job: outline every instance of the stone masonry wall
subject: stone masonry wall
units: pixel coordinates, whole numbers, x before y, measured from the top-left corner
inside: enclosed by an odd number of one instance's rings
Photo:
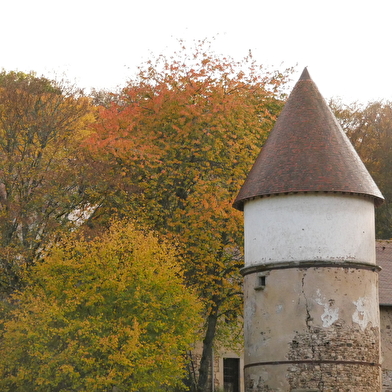
[[[317,328],[310,328],[309,333],[296,335],[291,344],[289,355],[289,360],[296,361],[306,360],[321,361],[313,363],[299,363],[288,367],[288,378],[291,389],[302,389],[307,388],[325,392],[329,391],[356,392],[380,390],[379,379],[379,339],[378,328],[369,327],[362,331],[358,328],[344,325],[344,321],[338,320],[329,329]],[[348,363],[347,358],[356,363]],[[328,363],[328,361],[335,361],[335,363]]]
[[[382,391],[385,392],[392,392],[392,372],[391,370],[383,369],[382,376],[382,383],[383,383],[382,387]]]
[[[310,359],[314,360],[335,361],[343,361],[349,359],[356,362],[379,363],[379,334],[378,329],[370,326],[363,331],[359,328],[346,325],[345,321],[339,320],[328,328],[312,327],[305,333],[297,333],[291,343],[288,358],[290,360],[305,360]]]
[[[382,392],[392,392],[392,307],[388,306],[380,306],[380,321],[381,337],[382,357],[383,379],[383,385]]]
[[[290,391],[313,392],[372,392],[380,390],[379,379],[380,368],[378,364],[379,354],[379,337],[378,329],[370,326],[363,331],[358,328],[346,325],[342,320],[338,320],[331,328],[310,327],[306,333],[297,333],[291,343],[287,359],[292,363],[277,365],[281,370],[274,370],[284,374],[290,387]],[[247,379],[246,392],[279,392],[278,388],[272,388],[261,377],[257,380]],[[271,366],[264,366],[258,372],[271,372]],[[385,392],[390,392],[391,390],[386,389]]]
[[[260,377],[256,379],[247,378],[245,388],[245,392],[279,392],[283,391],[298,392],[378,392],[380,386],[378,382],[378,368],[358,365],[329,364],[318,364],[306,363],[308,364],[286,365],[274,365],[274,370],[286,375],[290,383],[290,389],[273,388]],[[272,366],[263,366],[259,371],[270,373],[272,370]]]

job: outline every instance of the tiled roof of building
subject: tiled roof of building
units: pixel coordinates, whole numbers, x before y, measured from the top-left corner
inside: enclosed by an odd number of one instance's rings
[[[379,274],[379,301],[380,305],[387,305],[392,306],[392,241],[384,240],[378,240],[376,243],[376,256],[377,264],[382,268]]]
[[[373,197],[376,205],[382,204],[383,197],[355,150],[341,128],[305,67],[305,69],[289,97],[267,141],[249,174],[233,205],[237,209],[242,210],[244,201],[259,197],[279,194],[303,192],[333,192],[365,195]]]

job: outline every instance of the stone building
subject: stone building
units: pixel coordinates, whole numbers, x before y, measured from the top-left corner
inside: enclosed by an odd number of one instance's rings
[[[392,241],[382,241],[378,240],[376,244],[376,257],[377,263],[381,268],[379,275],[379,295],[380,317],[381,343],[382,363],[383,385],[383,392],[392,392]]]
[[[381,341],[381,362],[383,378],[383,392],[392,392],[392,241],[378,240],[376,243],[376,264],[380,266],[379,277],[379,294]],[[243,378],[244,356],[242,350],[229,350],[223,348],[215,350],[213,364],[211,371],[212,372],[210,391],[219,392],[244,392],[244,382]],[[201,353],[201,347],[199,347],[195,354]]]
[[[245,392],[331,392],[336,391],[381,392],[380,319],[378,295],[378,268],[376,264],[375,244],[374,207],[384,202],[382,195],[305,69],[293,90],[268,139],[234,202],[234,207],[244,211],[245,250],[244,283],[244,364]]]
[[[240,346],[230,349],[222,347],[213,349],[213,353],[212,364],[209,370],[209,377],[208,388],[205,392],[244,392],[243,369],[244,365],[243,348]],[[198,342],[193,350],[191,355],[194,366],[193,372],[197,374],[197,369],[200,362],[202,350],[202,343]]]

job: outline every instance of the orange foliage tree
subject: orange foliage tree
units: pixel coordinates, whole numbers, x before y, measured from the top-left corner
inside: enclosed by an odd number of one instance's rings
[[[177,242],[182,255],[188,284],[195,287],[204,305],[205,324],[202,359],[198,370],[199,376],[193,387],[199,391],[206,391],[208,369],[211,359],[213,343],[220,325],[236,325],[242,312],[241,279],[239,271],[242,265],[242,215],[230,206],[282,107],[282,88],[290,72],[269,72],[256,64],[251,55],[239,62],[215,55],[210,49],[207,42],[202,41],[189,51],[181,41],[181,49],[171,57],[160,56],[141,67],[138,74],[109,104],[102,107],[89,143],[101,162],[106,162],[108,174],[105,178],[108,184],[118,182],[106,196],[106,210],[137,216],[155,229]]]

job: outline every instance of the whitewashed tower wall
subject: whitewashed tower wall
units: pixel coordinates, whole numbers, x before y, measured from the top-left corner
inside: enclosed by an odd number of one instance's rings
[[[245,392],[292,392],[339,391],[376,392],[381,390],[380,343],[380,329],[378,299],[378,268],[375,263],[375,242],[374,207],[383,201],[381,194],[333,116],[308,73],[305,69],[233,206],[244,211],[245,248],[244,285],[245,317]]]

